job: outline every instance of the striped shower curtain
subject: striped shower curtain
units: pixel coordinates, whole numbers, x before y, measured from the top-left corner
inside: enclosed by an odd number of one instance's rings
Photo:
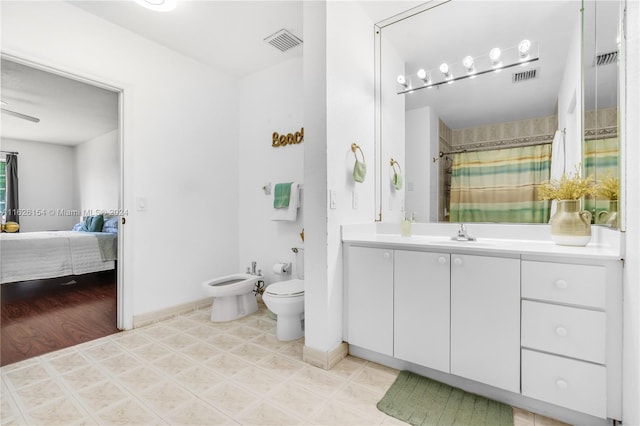
[[[533,146],[519,147],[487,151],[467,152],[454,155],[451,187],[450,222],[503,222],[548,223],[550,202],[538,200],[538,186],[543,182],[550,179],[551,143]]]
[[[584,176],[592,175],[595,182],[600,182],[607,177],[619,177],[619,141],[617,137],[612,138],[588,140],[584,141]],[[591,211],[595,218],[600,211],[605,211],[609,209],[609,200],[599,199],[597,201],[592,198],[586,198],[583,209]]]

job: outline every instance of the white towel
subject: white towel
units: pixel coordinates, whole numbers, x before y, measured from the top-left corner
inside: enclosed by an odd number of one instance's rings
[[[552,153],[550,171],[550,179],[560,179],[565,172],[565,144],[564,137],[561,131],[556,130],[552,144]],[[556,211],[557,207],[557,203],[554,199],[551,204],[550,213],[550,217],[552,217]]]
[[[558,129],[555,133],[554,138],[552,144],[552,152],[550,172],[550,179],[560,179],[562,175],[565,171],[565,147],[564,138],[561,131]]]
[[[299,205],[299,184],[294,182],[291,185],[289,205],[287,208],[282,208],[274,209],[270,220],[277,221],[296,221],[297,217],[297,212]]]

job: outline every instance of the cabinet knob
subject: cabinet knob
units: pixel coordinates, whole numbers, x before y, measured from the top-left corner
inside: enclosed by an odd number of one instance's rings
[[[563,337],[567,335],[568,333],[567,329],[563,327],[560,326],[555,329],[556,334],[559,336]]]
[[[458,265],[462,265],[463,262],[461,258],[455,258],[453,262],[455,263],[453,264],[460,266]]]
[[[566,389],[568,386],[568,382],[562,379],[558,379],[557,381],[556,379],[556,384],[557,388],[562,389]]]
[[[391,255],[389,252],[385,252],[383,256],[385,260],[386,259],[390,259]]]
[[[569,286],[568,285],[567,281],[560,279],[555,282],[555,286],[559,289],[565,289]]]
[[[440,256],[438,259],[438,263],[441,264],[445,264],[446,262],[446,258],[444,256]]]

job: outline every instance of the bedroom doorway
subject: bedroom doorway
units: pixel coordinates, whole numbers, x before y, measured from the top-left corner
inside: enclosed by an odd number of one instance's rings
[[[125,212],[123,198],[123,89],[2,53],[2,126],[0,136],[1,161],[12,154],[18,159],[18,207],[19,232],[13,234],[3,233],[0,267],[2,274],[2,365],[112,334],[125,328],[123,254]],[[38,239],[29,255],[33,256],[30,267],[17,256],[9,255],[22,249],[15,245],[30,239]],[[51,247],[68,246],[68,260],[55,249],[47,249],[53,256],[44,261],[37,245]],[[3,223],[12,218],[3,213]]]

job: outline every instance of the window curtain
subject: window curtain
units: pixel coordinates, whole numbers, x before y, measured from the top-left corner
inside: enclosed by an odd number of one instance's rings
[[[503,222],[546,223],[549,219],[550,202],[538,200],[538,186],[550,178],[551,144],[538,145],[486,151],[468,152],[453,155],[450,207],[450,222]]]
[[[18,208],[19,210],[18,181],[18,157],[14,154],[6,154],[6,221],[11,221],[19,223]]]

